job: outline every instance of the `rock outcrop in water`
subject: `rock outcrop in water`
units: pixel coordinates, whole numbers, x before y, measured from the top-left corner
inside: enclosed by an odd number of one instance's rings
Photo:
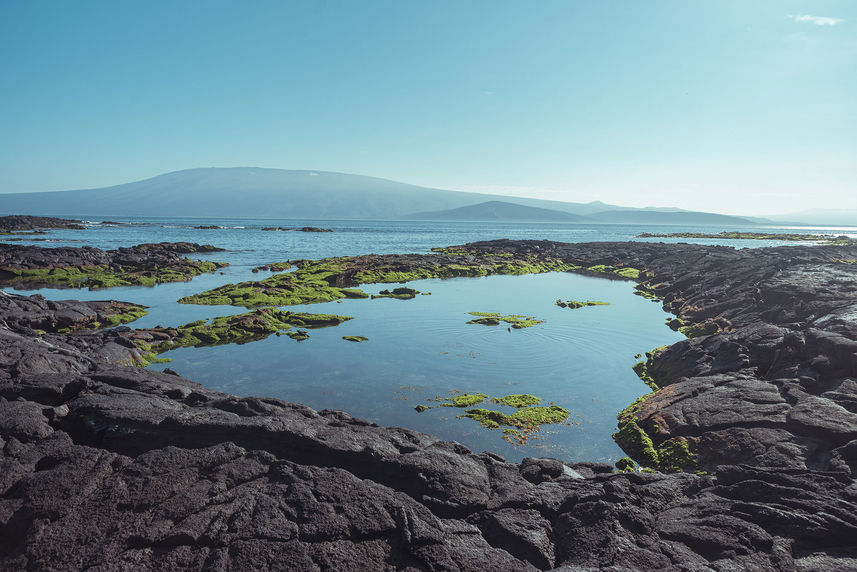
[[[64,335],[35,332],[51,313],[73,312],[77,302],[46,302],[7,293],[0,299],[0,569],[95,568],[107,569],[196,568],[519,570],[550,569],[800,570],[847,569],[857,566],[857,484],[855,477],[854,401],[856,248],[804,247],[736,251],[728,248],[649,244],[573,244],[497,241],[463,246],[471,252],[533,253],[583,266],[602,265],[641,269],[640,280],[688,325],[712,324],[721,331],[681,342],[655,354],[646,368],[663,388],[645,401],[636,422],[656,440],[686,438],[710,474],[614,473],[608,465],[528,459],[517,465],[406,429],[380,427],[335,411],[320,411],[272,399],[235,397],[210,391],[177,375],[115,365],[136,352],[117,330]]]
[[[7,216],[0,216],[0,232],[23,231],[41,229],[54,229],[56,228],[81,230],[85,228],[81,220],[24,215],[9,215]]]
[[[186,281],[199,274],[212,271],[227,265],[224,263],[189,259],[182,254],[215,252],[224,250],[213,246],[182,242],[172,243],[165,242],[144,244],[107,251],[92,247],[75,247],[43,248],[35,246],[23,246],[0,243],[0,287],[13,286],[21,288],[60,287],[78,287],[101,288],[128,285],[144,285],[149,286],[165,282]]]

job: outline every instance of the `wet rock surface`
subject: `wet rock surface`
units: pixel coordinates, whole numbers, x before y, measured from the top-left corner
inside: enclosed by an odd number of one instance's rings
[[[106,287],[131,284],[152,285],[161,282],[188,280],[200,273],[209,272],[226,265],[222,263],[187,259],[184,254],[223,251],[215,246],[183,242],[171,243],[165,242],[144,244],[107,251],[92,247],[69,247],[45,248],[34,246],[0,243],[0,287],[12,285],[22,288],[59,287]]]
[[[540,251],[542,255],[582,264],[593,263],[632,266],[645,272],[640,283],[662,300],[665,308],[686,324],[708,324],[718,332],[688,339],[656,353],[647,364],[647,371],[661,389],[647,398],[637,414],[638,424],[657,445],[678,438],[689,444],[700,469],[711,469],[723,464],[745,463],[758,466],[805,468],[840,471],[855,477],[857,471],[857,248],[846,246],[807,247],[803,246],[740,250],[694,245],[632,244],[603,243],[583,245],[532,242],[510,243],[499,242],[471,245],[472,250]]]
[[[649,367],[662,388],[644,402],[638,423],[693,440],[696,454],[710,474],[614,473],[609,465],[532,458],[514,465],[491,453],[474,454],[460,445],[402,428],[383,428],[337,411],[319,411],[273,399],[236,397],[214,392],[178,375],[116,365],[133,358],[121,329],[70,334],[36,333],[34,326],[52,312],[72,311],[79,302],[52,302],[4,293],[0,302],[0,401],[0,569],[172,569],[184,567],[213,569],[494,570],[566,569],[771,570],[852,569],[857,566],[857,483],[854,478],[855,350],[852,265],[839,261],[857,258],[857,249],[842,247],[794,247],[746,251],[686,245],[545,243],[496,241],[467,247],[508,253],[521,250],[582,265],[610,265],[642,269],[641,281],[686,323],[713,322],[723,331],[687,340],[655,354]]]

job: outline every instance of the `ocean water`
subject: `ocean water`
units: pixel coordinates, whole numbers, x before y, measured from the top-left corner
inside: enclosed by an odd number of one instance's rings
[[[625,455],[612,441],[617,412],[649,390],[631,370],[638,354],[684,338],[663,324],[668,317],[660,305],[633,295],[633,283],[563,273],[415,281],[408,286],[432,294],[405,301],[392,299],[356,300],[287,307],[295,311],[344,314],[354,318],[337,327],[310,330],[310,339],[299,343],[283,335],[241,345],[178,349],[162,355],[173,362],[153,365],[154,369],[170,368],[213,389],[240,395],[268,396],[307,404],[316,409],[338,409],[382,425],[406,427],[460,442],[475,451],[489,450],[515,461],[527,456],[551,456],[570,461],[614,461]],[[228,262],[231,266],[184,283],[96,290],[41,289],[36,292],[52,299],[116,299],[149,305],[149,315],[133,323],[133,327],[176,326],[199,319],[243,313],[245,308],[177,304],[176,299],[224,284],[269,276],[269,272],[251,273],[253,267],[276,261],[376,253],[427,253],[433,247],[500,238],[545,239],[571,242],[631,240],[641,232],[718,232],[722,230],[760,231],[759,227],[733,228],[561,224],[225,219],[113,219],[122,225],[94,224],[84,231],[57,230],[41,237],[40,246],[94,246],[107,249],[147,242],[184,241],[214,244],[228,251],[189,256]],[[502,440],[500,431],[484,429],[471,419],[457,417],[464,410],[438,407],[418,413],[414,405],[433,405],[432,398],[449,396],[457,392],[479,392],[495,397],[526,392],[571,410],[568,424],[546,426],[522,447]],[[467,324],[472,311],[531,315],[545,322],[522,330]],[[610,305],[569,310],[554,305],[555,299],[602,300]],[[775,246],[775,241],[728,241],[704,239],[693,242],[738,246]],[[331,228],[331,233],[261,231],[266,226]],[[369,342],[344,342],[342,335],[367,335]],[[365,292],[375,293],[391,285],[364,285]],[[763,229],[780,232],[818,232],[811,229]],[[825,229],[824,233],[853,234],[853,229]],[[199,225],[219,225],[213,230],[195,229]]]

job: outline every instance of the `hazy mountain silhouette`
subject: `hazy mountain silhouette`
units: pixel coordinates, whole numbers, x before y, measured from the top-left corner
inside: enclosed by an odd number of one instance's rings
[[[80,216],[164,216],[229,217],[383,219],[399,219],[413,214],[450,210],[495,201],[508,203],[510,197],[421,187],[380,178],[332,172],[240,167],[236,168],[201,168],[178,171],[139,181],[104,188],[49,192],[0,194],[0,214],[24,214]],[[650,223],[658,224],[660,220],[693,224],[733,223],[742,219],[704,213],[691,213],[672,208],[635,209],[600,202],[574,203],[514,197],[516,205],[592,217],[603,222],[637,222],[636,217],[617,213],[646,213]]]
[[[488,201],[472,205],[440,211],[414,213],[403,218],[422,220],[471,220],[475,221],[486,220],[521,221],[555,221],[578,222],[591,222],[591,218],[557,210],[526,206],[504,201]]]
[[[609,223],[644,224],[672,224],[711,225],[727,224],[736,225],[755,225],[760,224],[755,220],[734,216],[692,211],[657,211],[640,209],[638,210],[615,210],[593,213],[590,217],[593,221]]]

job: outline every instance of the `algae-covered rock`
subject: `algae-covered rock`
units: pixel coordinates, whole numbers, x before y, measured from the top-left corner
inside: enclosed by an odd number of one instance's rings
[[[180,347],[205,347],[234,343],[241,344],[264,339],[274,334],[284,333],[291,338],[301,342],[310,337],[304,329],[293,332],[288,331],[293,326],[304,328],[319,328],[338,325],[353,317],[328,314],[297,313],[271,308],[262,308],[243,314],[218,317],[211,320],[200,320],[174,328],[155,328],[140,331],[158,335],[167,338],[152,345],[153,350],[160,353]]]
[[[521,329],[533,326],[544,322],[533,317],[529,317],[522,315],[501,315],[500,313],[482,312],[470,312],[468,313],[478,317],[467,322],[469,324],[479,324],[489,326],[494,326],[498,325],[502,322],[507,323],[514,329]]]
[[[299,341],[303,341],[309,339],[310,336],[306,330],[298,330],[294,331],[289,331],[284,334],[294,340]]]
[[[590,300],[584,301],[566,300],[566,302],[558,298],[554,304],[562,308],[578,309],[579,308],[591,306],[609,305],[609,302],[595,301]]]
[[[407,300],[415,298],[415,297],[422,292],[411,288],[405,287],[398,287],[391,291],[387,289],[381,291],[377,294],[372,296],[372,298],[391,298],[403,300]]]
[[[131,285],[154,286],[161,283],[191,280],[194,276],[216,270],[228,264],[218,262],[188,259],[181,254],[199,252],[210,252],[222,250],[209,245],[182,242],[142,244],[132,247],[106,251],[90,247],[66,247],[46,249],[34,246],[17,246],[0,243],[0,286],[8,285],[16,287],[37,288],[49,286],[55,287],[96,289]]]
[[[519,409],[536,405],[540,405],[541,401],[539,397],[527,394],[515,394],[497,398],[492,398],[492,402],[503,405]]]
[[[178,302],[211,305],[232,305],[250,308],[266,306],[279,306],[328,302],[345,298],[364,298],[369,296],[354,287],[364,284],[406,282],[422,279],[438,278],[471,277],[506,274],[514,275],[572,270],[577,267],[555,259],[545,260],[529,255],[515,257],[505,254],[481,256],[477,259],[444,253],[429,255],[369,255],[311,260],[296,260],[289,263],[298,267],[297,271],[274,275],[263,280],[229,284],[198,294],[182,298]],[[396,289],[380,297],[412,298],[405,290],[396,295]],[[273,265],[258,266],[256,270],[279,269]]]
[[[446,397],[438,397],[428,400],[439,403],[433,406],[419,405],[414,408],[419,413],[433,408],[448,407],[467,408],[488,401],[492,404],[500,405],[516,409],[511,415],[495,409],[479,408],[469,409],[456,417],[477,420],[484,429],[499,429],[505,427],[501,434],[502,438],[511,444],[523,445],[539,431],[540,426],[548,424],[557,424],[565,422],[571,414],[568,410],[553,404],[547,407],[539,406],[541,399],[530,394],[515,394],[493,398],[483,393],[465,393]]]
[[[342,339],[347,341],[356,342],[362,342],[369,341],[368,337],[363,336],[345,335],[347,336],[342,336]]]

